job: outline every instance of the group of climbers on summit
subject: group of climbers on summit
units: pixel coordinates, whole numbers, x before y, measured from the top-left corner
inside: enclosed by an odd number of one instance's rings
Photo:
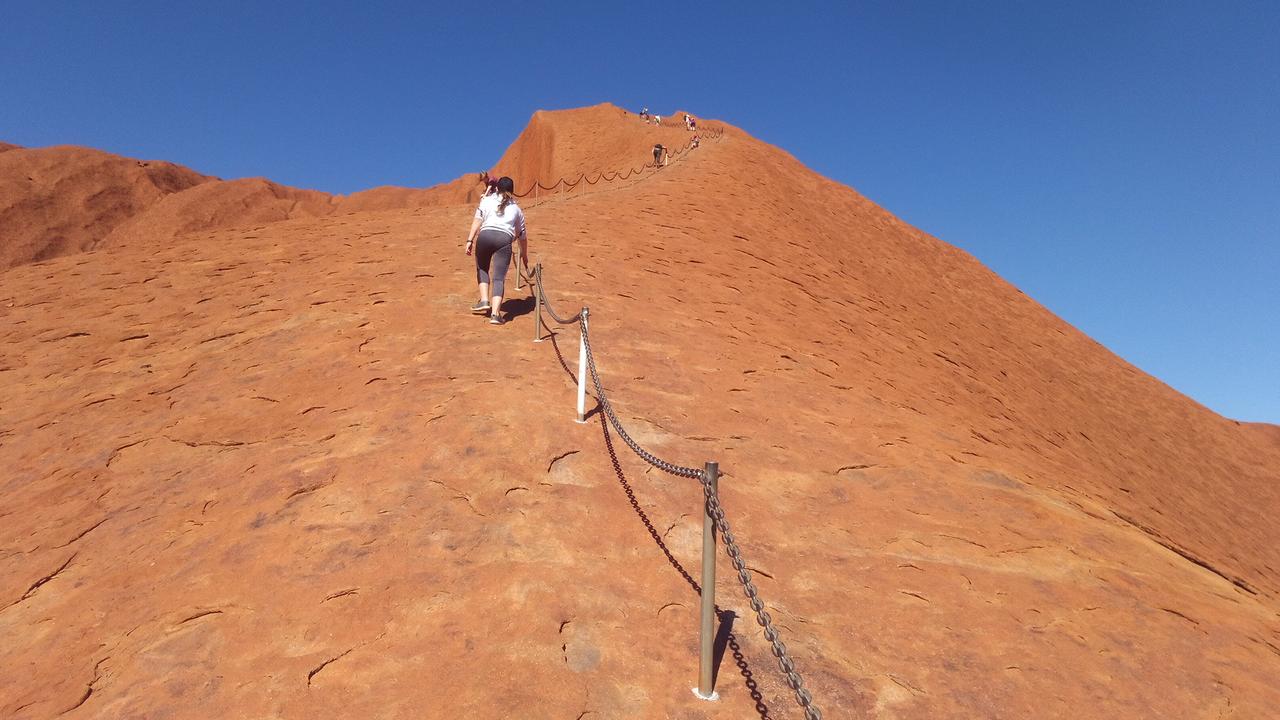
[[[652,123],[656,125],[661,125],[661,116],[650,113],[647,106],[642,108],[639,114],[640,119],[646,123]],[[682,118],[685,129],[692,132],[696,130],[696,118],[686,112]]]

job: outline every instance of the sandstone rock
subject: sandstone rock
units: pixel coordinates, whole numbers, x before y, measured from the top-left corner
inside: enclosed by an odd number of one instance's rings
[[[699,488],[646,467],[593,415],[585,426],[574,422],[575,331],[532,344],[531,300],[511,289],[512,324],[495,328],[468,314],[475,274],[459,247],[473,208],[464,204],[282,220],[254,229],[191,230],[157,246],[137,241],[5,272],[0,290],[0,696],[0,715],[23,718],[76,717],[800,717],[725,561],[717,595],[732,622],[713,705],[695,700]],[[655,454],[687,465],[721,462],[723,503],[769,609],[826,718],[1268,717],[1280,703],[1277,429],[1225,420],[1114,356],[963,253],[906,225],[852,190],[817,176],[785,153],[726,125],[725,134],[662,170],[584,193],[546,197],[528,211],[533,253],[546,264],[549,297],[562,315],[588,303],[602,381],[620,417]],[[668,132],[600,107],[539,115],[505,159],[517,168],[601,172]]]

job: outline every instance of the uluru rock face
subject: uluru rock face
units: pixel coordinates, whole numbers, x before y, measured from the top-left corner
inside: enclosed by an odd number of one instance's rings
[[[337,213],[348,213],[389,210],[412,209],[462,203],[471,203],[478,200],[483,189],[477,174],[463,176],[453,181],[428,188],[411,188],[392,186],[385,186],[358,192],[335,200]]]
[[[321,217],[333,211],[335,203],[331,195],[317,191],[300,190],[277,184],[260,177],[236,180],[211,182],[168,196],[116,227],[102,242],[103,247],[125,242],[141,242],[149,246],[168,241],[186,233],[232,227],[243,227],[302,217]]]
[[[14,145],[0,144],[0,152],[8,151],[0,162],[0,269],[124,243],[139,243],[152,247],[169,242],[183,234],[236,227],[245,228],[283,220],[389,209],[414,209],[478,200],[481,187],[476,173],[430,188],[383,187],[341,196],[284,186],[262,178],[221,180],[169,163],[135,160],[85,148],[59,147],[25,150]]]
[[[594,413],[586,425],[573,423],[574,330],[535,345],[528,296],[509,283],[513,323],[497,328],[467,314],[475,275],[461,249],[470,203],[285,219],[247,227],[187,231],[162,244],[137,241],[7,271],[0,286],[0,671],[0,715],[22,718],[77,717],[800,717],[724,561],[717,590],[721,607],[736,614],[712,705],[695,700],[699,497],[697,485],[648,469]],[[632,435],[658,455],[689,466],[719,460],[724,507],[775,621],[826,718],[1268,717],[1280,703],[1280,602],[1276,428],[1227,421],[1128,365],[959,251],[904,224],[852,190],[819,177],[786,154],[726,125],[724,134],[664,169],[529,204],[532,252],[544,262],[550,298],[562,315],[590,304],[592,345],[607,392]],[[519,163],[600,174],[670,134],[613,107],[538,114],[521,138],[550,137],[540,156],[528,142]],[[608,145],[563,147],[559,138],[609,137]]]
[[[0,154],[0,269],[91,249],[117,226],[168,195],[214,179],[167,162],[139,161],[85,148],[63,146],[35,149],[22,149],[11,146]]]
[[[637,116],[611,104],[606,103],[574,111],[576,121],[564,122],[561,112],[536,111],[525,129],[499,160],[491,174],[513,176],[517,192],[524,193],[537,180],[549,188],[560,178],[573,182],[583,175],[594,177],[606,173],[637,171],[645,164],[653,162],[653,146],[661,143],[671,151],[682,147],[692,135],[665,118],[662,127],[642,124]],[[571,191],[577,193],[589,190],[586,185]],[[559,192],[571,192],[562,186]]]

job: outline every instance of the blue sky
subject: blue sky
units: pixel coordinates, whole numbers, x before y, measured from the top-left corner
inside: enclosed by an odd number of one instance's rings
[[[82,144],[136,157],[170,160],[223,177],[264,176],[287,184],[344,193],[382,184],[427,186],[492,164],[536,110],[607,102],[666,111],[679,107],[730,122],[789,151],[822,174],[851,185],[907,221],[970,252],[1033,297],[1134,364],[1228,417],[1280,423],[1280,3],[771,3],[757,11],[739,3],[262,3],[82,2],[39,3],[0,0],[0,140],[26,145]]]

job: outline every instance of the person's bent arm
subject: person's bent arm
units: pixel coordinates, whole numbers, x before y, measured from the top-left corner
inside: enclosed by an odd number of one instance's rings
[[[527,233],[521,233],[519,240],[519,247],[522,263],[525,268],[529,268],[528,252],[527,254],[528,244]]]

